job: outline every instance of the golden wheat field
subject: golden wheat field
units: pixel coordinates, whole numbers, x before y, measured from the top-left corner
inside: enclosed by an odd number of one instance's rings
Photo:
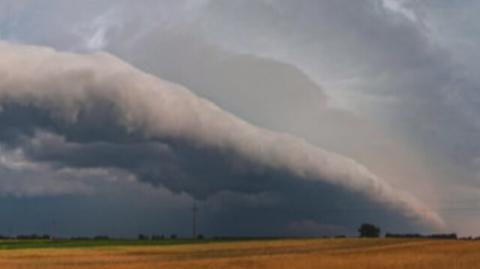
[[[474,241],[407,240],[397,239],[313,239],[309,240],[281,240],[199,244],[164,246],[141,246],[46,249],[0,250],[0,268],[20,268],[24,269],[37,268],[92,268],[97,269],[111,268],[128,269],[155,268],[181,269],[204,268],[273,268],[277,269],[306,268],[350,269],[375,268],[434,268],[438,269],[467,268],[480,268],[480,242]]]

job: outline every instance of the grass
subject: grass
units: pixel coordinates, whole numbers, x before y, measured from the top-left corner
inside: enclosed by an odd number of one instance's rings
[[[96,247],[123,246],[154,246],[169,245],[192,244],[205,243],[212,242],[212,240],[204,240],[178,239],[173,240],[169,239],[159,240],[88,240],[42,240],[38,239],[32,240],[18,240],[10,239],[8,240],[0,240],[0,249],[4,250],[9,249],[52,248],[74,248],[89,247],[87,248]]]
[[[26,240],[8,239],[0,240],[0,250],[16,249],[45,248],[64,248],[99,247],[122,246],[162,246],[173,245],[196,244],[219,243],[254,241],[270,241],[279,240],[282,238],[268,238],[232,237],[224,237],[226,238],[214,239],[203,239],[199,240],[189,239],[170,239],[148,240],[120,239],[58,239],[54,240],[46,239],[34,239]]]
[[[118,241],[108,242],[104,241],[56,242],[30,242],[24,246],[16,245],[0,251],[0,268],[45,268],[49,269],[66,268],[91,268],[96,269],[117,268],[122,269],[167,268],[171,269],[182,268],[196,269],[225,268],[231,269],[240,268],[254,269],[259,268],[278,269],[287,268],[370,269],[391,268],[395,269],[412,268],[416,269],[435,268],[443,269],[452,268],[480,268],[480,241],[399,239],[319,239],[291,240],[229,241],[199,241],[178,240],[152,241]],[[1,241],[0,246],[10,242]],[[37,248],[30,245],[37,243]]]

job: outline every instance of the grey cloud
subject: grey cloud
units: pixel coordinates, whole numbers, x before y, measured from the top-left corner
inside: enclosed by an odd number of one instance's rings
[[[25,122],[33,131],[42,129],[68,136],[68,132],[58,132],[70,126],[87,126],[91,120],[96,130],[101,127],[91,113],[107,104],[107,127],[114,126],[113,130],[120,130],[128,143],[140,139],[144,143],[153,143],[153,156],[172,164],[175,175],[169,178],[169,170],[150,164],[156,160],[149,160],[144,167],[143,162],[121,165],[116,162],[99,164],[123,168],[137,175],[140,179],[160,184],[177,191],[185,191],[200,197],[224,190],[231,190],[243,192],[264,192],[273,182],[285,180],[288,184],[278,184],[282,186],[296,186],[290,178],[304,179],[300,185],[316,184],[340,187],[339,192],[354,193],[393,210],[398,210],[405,217],[422,221],[438,227],[442,225],[442,219],[411,196],[395,189],[362,166],[352,160],[313,146],[298,138],[257,128],[222,110],[209,101],[197,97],[183,87],[169,83],[135,69],[108,54],[80,55],[56,52],[46,48],[22,46],[3,43],[0,50],[2,54],[0,96],[5,114],[9,108],[45,113],[46,117],[43,121]],[[64,164],[89,167],[95,165],[88,162],[89,151],[108,149],[122,154],[123,146],[102,146],[102,140],[108,140],[108,135],[93,132],[94,136],[88,144],[75,145],[85,140],[63,140],[53,137],[54,145],[48,144],[49,139],[43,140],[33,136],[30,157]],[[192,175],[182,175],[183,170],[177,167],[191,169]],[[208,184],[192,179],[198,175],[201,180],[214,180]],[[173,147],[173,158],[164,152]],[[68,155],[81,156],[68,161]],[[107,155],[103,160],[108,162],[111,155]],[[42,142],[48,145],[42,149]],[[279,170],[285,175],[279,177]],[[12,129],[21,131],[23,127]],[[205,165],[213,165],[209,170]],[[305,202],[297,202],[300,207]],[[62,145],[56,150],[55,145]]]
[[[111,39],[112,43],[107,49],[140,69],[153,73],[163,78],[180,83],[190,88],[197,94],[207,98],[236,115],[251,122],[271,129],[291,132],[294,128],[288,127],[305,119],[310,119],[323,112],[327,105],[327,99],[321,87],[316,84],[307,76],[294,66],[269,59],[247,54],[236,54],[206,43],[205,40],[191,32],[177,33],[159,27],[150,31],[145,37],[139,39],[133,44],[125,45],[122,41],[132,32],[128,31]]]
[[[414,148],[403,142],[396,134],[382,128],[369,119],[350,111],[333,108],[323,89],[296,66],[271,59],[248,54],[238,54],[208,43],[205,39],[191,31],[181,31],[176,28],[169,30],[159,27],[150,30],[133,42],[121,42],[131,35],[135,26],[126,26],[132,28],[111,37],[111,44],[107,49],[137,67],[166,79],[185,85],[197,94],[206,97],[227,110],[248,121],[271,130],[285,132],[302,137],[315,144],[361,161],[375,172],[379,173],[391,183],[406,189],[417,195],[421,195],[432,204],[437,195],[432,190],[431,178],[435,176],[428,173]],[[390,155],[387,161],[384,155]],[[391,152],[397,152],[392,157]],[[425,193],[432,194],[425,197]]]
[[[86,169],[82,171],[81,169],[72,169],[60,171],[52,168],[49,165],[33,162],[25,158],[23,151],[19,149],[12,151],[5,149],[0,149],[0,173],[1,177],[0,184],[0,196],[28,197],[47,196],[54,196],[83,193],[84,194],[92,192],[91,186],[88,182],[87,178],[95,180],[102,178],[108,178],[110,173],[106,170],[98,170]]]
[[[181,1],[146,1],[128,8],[129,14],[121,14],[122,29],[108,32],[109,50],[144,70],[187,86],[201,96],[205,96],[227,110],[258,125],[304,137],[318,145],[360,160],[378,174],[386,166],[394,166],[403,160],[397,157],[403,149],[411,147],[417,150],[404,157],[407,161],[397,174],[398,180],[386,177],[390,183],[420,195],[435,207],[423,194],[428,192],[445,203],[442,192],[457,184],[473,185],[472,178],[477,178],[475,167],[470,167],[471,159],[477,159],[476,104],[475,83],[467,82],[462,73],[467,71],[451,65],[447,51],[438,49],[432,41],[419,13],[417,23],[403,18],[382,7],[381,1],[326,1],[274,2],[270,1],[226,3],[212,1],[212,5],[193,11],[187,11]],[[85,40],[71,33],[72,25],[87,23],[114,8],[121,11],[123,7],[118,2],[104,1],[98,5],[65,4],[49,1],[46,8],[35,14],[29,11],[14,17],[26,17],[18,23],[6,23],[10,37],[26,42],[49,45],[64,49],[77,49]],[[318,83],[325,85],[324,89],[302,85],[316,92],[314,102],[300,98],[297,102],[288,102],[289,91],[276,91],[265,88],[260,91],[257,83],[248,83],[255,72],[270,69],[273,77],[283,73],[273,67],[280,60],[290,70],[287,81],[303,78],[292,74],[305,71]],[[323,108],[322,90],[326,91],[333,101],[347,91],[347,104],[366,117],[367,121],[360,121],[353,115],[333,115],[334,111]],[[408,143],[382,149],[374,153],[373,149],[387,140],[377,135],[386,129],[390,139],[392,134],[406,139]],[[68,140],[85,140],[87,136],[80,134],[89,124],[74,129],[58,127]],[[246,83],[242,83],[233,76],[231,81],[214,77],[218,71],[229,78],[229,71],[244,71]],[[139,141],[129,135],[120,138],[116,136],[123,128],[109,128],[111,136],[102,140]],[[170,28],[170,32],[196,34],[193,38],[176,38],[164,31],[151,31],[155,28]],[[223,50],[206,48],[194,43],[201,39],[223,46]],[[258,106],[249,106],[254,95],[258,100],[272,98],[268,110],[253,100]],[[381,130],[365,126],[369,120],[382,123]],[[414,166],[423,169],[424,178],[410,172]],[[193,24],[171,28],[192,19],[200,19]],[[460,13],[448,7],[453,19]],[[206,21],[204,32],[200,32],[197,27]],[[476,55],[467,49],[467,58],[472,59]],[[295,83],[287,83],[284,89],[295,87]],[[103,130],[95,136],[107,136],[107,131]],[[248,54],[231,54],[232,49]],[[157,14],[162,14],[157,22],[153,19]],[[242,94],[243,85],[250,88]],[[306,91],[296,96],[309,96]],[[30,33],[34,24],[37,31]],[[418,185],[427,185],[421,191]],[[152,54],[159,57],[142,57]],[[109,123],[107,119],[99,125]]]
[[[209,41],[240,52],[257,54],[292,64],[304,71],[317,82],[322,84],[329,97],[345,107],[362,114],[403,139],[411,146],[416,148],[424,158],[421,164],[427,173],[432,172],[429,184],[440,201],[439,207],[449,207],[450,203],[443,197],[454,195],[458,201],[464,200],[461,193],[452,194],[451,189],[459,185],[473,187],[478,186],[478,169],[471,167],[479,152],[476,142],[480,136],[478,118],[478,77],[475,70],[478,64],[475,41],[476,16],[472,14],[477,4],[471,1],[459,3],[450,1],[390,1],[404,3],[405,11],[416,16],[416,20],[412,20],[399,12],[385,6],[383,1],[307,1],[211,1],[202,19],[205,36],[209,36]],[[452,218],[461,230],[464,223],[456,216]],[[417,186],[413,178],[411,186]]]
[[[441,149],[443,155],[458,151],[444,141],[473,141],[464,130],[475,129],[478,134],[478,124],[474,118],[477,113],[475,81],[467,76],[464,69],[453,62],[448,51],[431,38],[430,30],[422,21],[400,20],[379,1],[306,1],[299,2],[283,1],[268,2],[262,1],[238,2],[211,1],[205,17],[205,34],[217,43],[242,51],[253,52],[294,64],[307,72],[314,80],[324,84],[329,96],[343,99],[342,92],[348,92],[353,96],[344,101],[350,106],[362,108],[360,112],[381,123],[389,129],[408,137],[413,136],[419,141],[426,144],[425,151],[429,151],[433,148]],[[381,97],[375,100],[395,100],[396,102],[372,102],[362,96]],[[466,142],[460,151],[467,152],[471,143]],[[445,120],[456,126],[443,128]],[[454,154],[450,160],[457,159]]]

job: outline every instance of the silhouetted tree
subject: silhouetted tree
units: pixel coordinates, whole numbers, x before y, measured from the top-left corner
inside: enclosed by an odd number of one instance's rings
[[[386,233],[385,237],[390,238],[420,238],[439,239],[450,239],[454,240],[457,239],[457,235],[455,233],[447,234],[433,234],[429,235],[413,234],[398,234]]]
[[[143,234],[139,234],[138,236],[138,240],[149,240],[149,236]]]
[[[50,236],[45,234],[46,235],[42,235],[32,234],[30,235],[17,235],[16,239],[17,238],[19,240],[46,240],[50,239]]]
[[[152,235],[151,239],[154,240],[161,240],[165,239],[165,236],[163,235]]]
[[[93,238],[95,240],[110,240],[110,237],[105,235],[98,235]]]
[[[380,228],[372,224],[367,223],[363,223],[358,230],[360,237],[379,237],[380,233]]]
[[[91,240],[91,238],[89,237],[79,236],[75,236],[77,237],[73,237],[69,238],[72,240],[85,241]]]

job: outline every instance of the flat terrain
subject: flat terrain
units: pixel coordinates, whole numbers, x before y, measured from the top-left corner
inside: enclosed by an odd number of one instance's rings
[[[270,268],[274,269],[311,268],[343,269],[370,268],[433,268],[437,269],[472,268],[480,268],[480,241],[460,241],[389,239],[308,239],[306,240],[270,240],[227,242],[214,242],[192,243],[187,241],[175,243],[167,242],[161,244],[131,241],[108,243],[64,242],[62,246],[57,243],[29,243],[22,246],[19,242],[15,247],[10,246],[0,250],[0,268],[49,268],[117,268],[121,269],[160,268],[174,269],[179,268],[191,269],[196,268]],[[13,243],[0,242],[0,246]]]

